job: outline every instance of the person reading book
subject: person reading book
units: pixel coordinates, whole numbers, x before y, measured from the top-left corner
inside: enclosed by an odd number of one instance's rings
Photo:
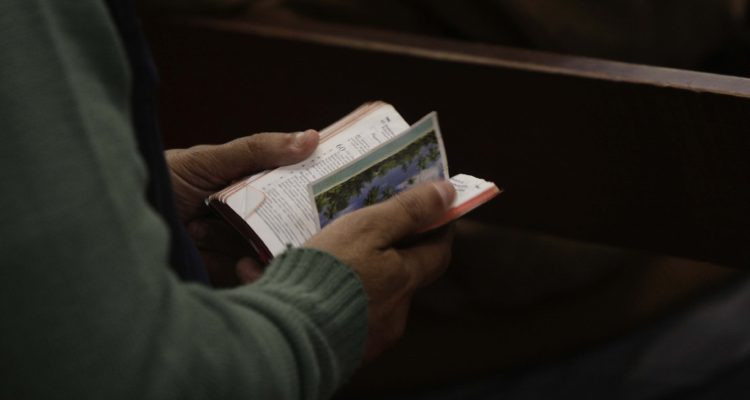
[[[295,135],[272,133],[254,135],[225,144],[170,151],[165,162],[158,138],[150,93],[153,78],[129,2],[85,0],[73,2],[10,0],[0,5],[0,82],[1,182],[6,190],[0,202],[3,212],[0,227],[0,309],[5,321],[0,336],[0,354],[7,368],[0,381],[0,398],[231,398],[328,398],[365,358],[373,358],[401,334],[413,291],[440,275],[450,256],[451,231],[446,228],[415,236],[445,214],[455,194],[447,182],[428,183],[335,221],[300,247],[279,255],[254,284],[219,290],[177,279],[170,266],[185,280],[206,280],[202,264],[182,225],[186,224],[202,251],[221,250],[220,232],[207,217],[204,196],[245,175],[305,158],[317,146],[318,133],[310,131]],[[235,254],[213,251],[212,276],[233,263]],[[243,258],[238,265],[246,282],[258,278]]]

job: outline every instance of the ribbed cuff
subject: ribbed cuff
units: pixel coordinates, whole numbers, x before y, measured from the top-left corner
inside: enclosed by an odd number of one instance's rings
[[[361,362],[367,333],[367,297],[360,279],[353,270],[333,256],[320,250],[305,248],[291,249],[276,257],[266,270],[262,278],[255,284],[277,292],[283,289],[291,296],[284,296],[313,320],[327,338],[332,349],[336,353],[344,380],[348,379]]]

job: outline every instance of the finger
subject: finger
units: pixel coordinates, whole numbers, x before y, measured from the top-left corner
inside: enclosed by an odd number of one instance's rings
[[[413,287],[418,288],[430,284],[443,274],[450,263],[454,233],[453,223],[449,225],[438,229],[423,237],[418,241],[412,242],[410,246],[398,250],[400,254],[412,274]]]
[[[313,130],[309,130],[292,134],[282,133],[261,133],[237,139],[230,142],[202,150],[212,152],[207,159],[216,164],[210,171],[226,183],[239,179],[257,172],[281,166],[293,164],[302,161],[312,154],[318,145],[319,133]]]
[[[242,237],[230,226],[225,222],[221,220],[212,218],[202,218],[190,222],[187,226],[188,234],[199,249],[208,249],[237,257],[249,254],[251,251],[248,245]]]
[[[237,277],[240,281],[240,282],[245,284],[254,282],[259,279],[263,275],[263,270],[259,264],[254,260],[248,257],[246,257],[241,259],[237,262],[235,270],[236,270]]]
[[[201,249],[200,254],[207,272],[209,276],[212,286],[219,288],[232,287],[237,286],[240,282],[235,272],[235,266],[237,261],[237,257],[226,255],[227,254],[212,251],[202,250]]]
[[[382,245],[391,245],[413,234],[419,233],[441,218],[447,212],[455,197],[455,190],[449,181],[436,181],[423,184],[399,194],[384,202],[361,210],[358,217],[364,220],[377,221],[378,233]]]

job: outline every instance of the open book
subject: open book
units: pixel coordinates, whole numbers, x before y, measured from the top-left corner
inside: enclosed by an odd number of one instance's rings
[[[320,132],[320,145],[309,158],[297,164],[259,173],[239,181],[207,198],[207,204],[226,220],[247,239],[256,251],[261,262],[265,263],[285,250],[288,245],[298,246],[335,219],[354,210],[382,201],[420,182],[445,179],[449,176],[447,161],[436,113],[429,114],[410,127],[391,105],[381,102],[374,102],[363,105],[342,119]],[[457,196],[451,209],[435,226],[439,226],[459,217],[501,193],[494,183],[466,175],[456,175],[450,179],[457,191]]]

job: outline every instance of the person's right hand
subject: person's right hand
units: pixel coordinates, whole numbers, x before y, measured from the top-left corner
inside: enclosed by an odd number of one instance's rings
[[[365,352],[365,362],[372,359],[397,340],[403,334],[412,296],[415,290],[431,282],[441,275],[450,261],[452,236],[452,227],[445,227],[419,235],[434,224],[447,212],[455,196],[455,190],[449,182],[442,181],[424,184],[399,194],[384,202],[348,214],[334,221],[305,243],[304,247],[316,248],[330,253],[351,267],[361,278],[368,297],[368,337]]]

